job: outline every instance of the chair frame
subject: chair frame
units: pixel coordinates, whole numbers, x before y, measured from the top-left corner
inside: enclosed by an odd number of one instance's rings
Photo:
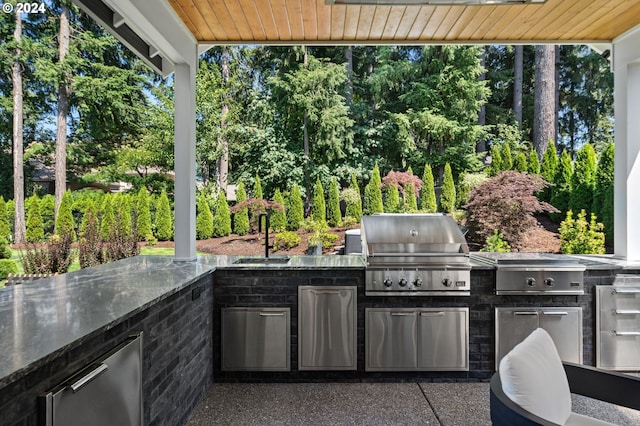
[[[640,377],[633,376],[568,362],[562,362],[567,378],[571,393],[578,394],[640,411]],[[510,399],[503,391],[499,373],[497,371],[493,376],[490,383],[490,408],[492,425],[505,426],[519,425],[528,426],[532,425],[553,426],[558,426],[525,410]]]

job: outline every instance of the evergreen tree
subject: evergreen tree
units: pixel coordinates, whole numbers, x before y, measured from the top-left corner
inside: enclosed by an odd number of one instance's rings
[[[373,169],[371,174],[371,178],[365,189],[363,210],[365,214],[383,213],[384,211],[381,186],[381,179],[378,165],[376,164]]]
[[[285,202],[284,198],[279,188],[275,190],[273,201],[281,206],[282,206],[282,210],[274,209],[271,215],[270,220],[270,224],[272,229],[277,232],[281,232],[286,230],[287,221],[286,217]]]
[[[491,147],[491,158],[490,175],[495,176],[504,170],[503,165],[502,156],[500,152],[500,146],[494,143]]]
[[[556,221],[562,220],[564,213],[568,210],[570,193],[571,193],[571,184],[573,172],[573,167],[570,156],[566,149],[563,151],[560,157],[554,180],[555,185],[552,190],[550,205],[551,204],[561,212],[559,213],[552,213],[551,218]]]
[[[509,170],[513,170],[513,160],[511,152],[510,143],[506,142],[502,144],[500,156],[501,156],[501,165],[502,171]]]
[[[213,236],[218,237],[227,236],[231,234],[231,218],[229,208],[224,191],[220,191],[218,195],[215,214],[213,218]]]
[[[196,208],[197,212],[196,217],[196,235],[197,239],[209,239],[213,234],[213,215],[209,207],[206,195],[202,190],[197,197],[197,204]]]
[[[44,237],[44,233],[42,217],[40,211],[40,201],[38,196],[34,194],[29,201],[28,206],[26,229],[26,241],[32,243],[37,243],[43,241]]]
[[[456,201],[456,193],[455,186],[453,178],[452,171],[450,164],[448,162],[445,164],[444,171],[442,189],[440,201],[440,210],[447,213],[451,213],[455,211]]]
[[[4,198],[0,195],[0,239],[2,238],[8,239],[10,235],[11,229],[8,217],[6,205]]]
[[[341,216],[339,194],[339,190],[337,181],[335,177],[333,177],[330,182],[329,195],[327,210],[327,221],[329,226],[334,227],[341,225]]]
[[[250,227],[249,223],[249,219],[248,208],[245,206],[240,210],[235,213],[233,217],[233,226],[235,234],[240,235],[244,235],[248,234]],[[240,182],[237,187],[236,194],[236,202],[240,203],[246,200],[247,196],[246,195],[245,186],[243,182]]]
[[[102,211],[102,216],[100,228],[100,235],[103,240],[110,240],[114,227],[114,209],[113,202],[114,202],[112,194],[106,193],[103,197],[101,209]]]
[[[263,197],[263,192],[262,188],[261,181],[258,175],[255,176],[253,191],[253,198],[258,199],[262,199]]]
[[[136,208],[137,230],[138,234],[147,241],[153,239],[149,198],[149,195],[145,186],[142,186],[138,192],[136,203]]]
[[[174,230],[173,227],[173,216],[171,210],[170,203],[166,191],[163,189],[157,202],[156,211],[156,238],[161,241],[168,241],[173,239]]]
[[[384,190],[384,212],[389,213],[397,213],[402,211],[402,205],[400,199],[399,192],[398,188],[394,185],[388,185]]]
[[[555,145],[551,140],[545,151],[543,156],[540,174],[544,180],[552,184],[554,184],[559,161]],[[541,191],[539,198],[543,201],[551,202],[552,186],[548,186]]]
[[[114,222],[121,233],[125,240],[129,240],[133,237],[132,220],[132,207],[130,202],[130,198],[128,194],[119,194],[116,198],[116,210],[118,214],[117,220]]]
[[[405,189],[404,211],[410,213],[414,213],[418,211],[417,202],[414,185],[411,181],[405,185],[404,191]]]
[[[74,218],[72,212],[72,196],[70,191],[65,191],[62,197],[62,201],[59,208],[55,229],[55,234],[63,237],[68,236],[72,241],[76,239]]]
[[[43,224],[43,229],[46,237],[48,235],[53,235],[55,232],[55,197],[50,194],[46,194],[39,200],[40,206],[40,214],[42,218]]]
[[[84,235],[87,228],[89,219],[91,218],[96,221],[95,227],[95,231],[96,235],[99,235],[99,231],[97,221],[97,215],[96,208],[95,204],[93,200],[89,199],[85,204],[85,209],[82,216],[82,220],[80,224],[78,234],[81,239]]]
[[[312,202],[311,208],[312,210],[312,216],[313,220],[320,224],[326,224],[326,205],[323,187],[319,178],[315,183]]]
[[[521,172],[526,172],[528,169],[527,160],[526,156],[524,152],[520,152],[516,155],[515,159],[514,164],[513,166],[515,171]]]
[[[593,212],[602,220],[605,236],[608,244],[612,246],[613,240],[613,221],[614,217],[613,213],[614,173],[614,144],[610,142],[602,153],[597,167],[595,183],[595,189],[593,207]]]
[[[292,231],[297,231],[300,227],[304,219],[304,211],[302,198],[300,192],[299,187],[295,182],[289,194],[288,201],[288,205],[286,206],[287,226],[287,230]]]
[[[527,171],[531,174],[540,174],[540,164],[537,152],[532,148],[529,153],[528,161],[527,164],[528,164]]]
[[[362,215],[362,201],[359,187],[356,176],[352,173],[350,188],[358,195],[351,201],[347,201],[346,212],[346,216],[354,218],[356,222],[360,222]]]
[[[437,205],[436,201],[434,179],[432,169],[429,164],[425,164],[425,166],[422,179],[423,183],[420,193],[420,206],[422,211],[430,213],[437,211]]]
[[[597,162],[595,152],[591,144],[586,144],[577,153],[574,169],[571,182],[572,189],[569,201],[569,209],[575,212],[579,212],[583,209],[589,213],[593,205],[593,195],[595,188]]]

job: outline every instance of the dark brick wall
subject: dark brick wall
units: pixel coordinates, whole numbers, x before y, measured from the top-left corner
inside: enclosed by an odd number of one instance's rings
[[[91,362],[122,342],[132,333],[143,331],[143,377],[144,425],[183,425],[212,382],[212,328],[213,294],[210,275],[199,281],[153,306],[113,325],[108,329],[87,337],[82,343],[65,353],[50,360],[47,364],[0,390],[0,425],[34,426],[39,424],[37,405],[37,396],[56,386]]]
[[[529,307],[533,306],[556,307],[583,307],[583,356],[585,365],[594,365],[595,285],[610,285],[615,275],[614,271],[586,271],[585,276],[585,294],[581,296],[500,296],[494,294],[495,270],[473,270],[471,274],[471,295],[467,297],[375,297],[364,295],[364,271],[345,270],[323,271],[305,270],[272,271],[266,270],[235,270],[230,269],[215,272],[214,319],[214,374],[217,381],[386,381],[420,380],[427,381],[469,381],[488,380],[494,372],[495,358],[495,307]],[[364,309],[377,307],[470,307],[470,372],[365,372],[364,323]],[[357,327],[357,371],[298,371],[297,330],[297,289],[298,285],[354,285],[358,286]],[[289,307],[291,311],[291,372],[224,372],[220,370],[221,307],[255,307]]]

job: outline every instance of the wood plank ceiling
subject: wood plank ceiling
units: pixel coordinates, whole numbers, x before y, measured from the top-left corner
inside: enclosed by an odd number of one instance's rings
[[[322,0],[168,0],[171,5],[198,41],[204,44],[279,44],[361,44],[462,43],[526,43],[545,42],[568,43],[607,43],[640,23],[640,0],[548,0],[542,4],[433,6],[328,5]]]

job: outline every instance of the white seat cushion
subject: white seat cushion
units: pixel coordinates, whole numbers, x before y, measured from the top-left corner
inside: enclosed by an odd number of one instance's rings
[[[571,397],[568,382],[559,356],[552,339],[544,329],[538,328],[519,344],[514,347],[500,362],[499,369],[503,390],[511,400],[532,414],[556,424],[564,425],[571,415]]]
[[[597,419],[583,415],[572,412],[564,426],[615,426],[615,424],[607,422]]]

